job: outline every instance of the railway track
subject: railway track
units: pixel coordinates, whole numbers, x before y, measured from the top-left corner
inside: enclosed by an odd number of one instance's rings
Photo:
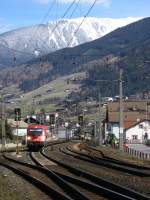
[[[36,174],[35,170],[38,170],[36,169],[41,170],[37,168],[28,163],[18,161],[14,159],[10,158],[6,156],[4,156],[4,158],[0,160],[0,165],[7,168],[8,169],[12,171],[16,174],[20,176],[29,182],[29,183],[33,185],[40,190],[43,194],[44,195],[49,196],[50,199],[58,199],[69,200],[73,199],[71,198],[63,193],[63,192],[57,189],[55,189],[54,184],[51,186],[48,181],[44,181],[42,176],[40,175],[37,176],[37,172]],[[34,171],[31,172],[31,168],[33,170],[34,168]],[[40,172],[41,174],[41,171]]]
[[[150,177],[150,168],[140,166],[124,163],[118,161],[118,162],[114,160],[103,158],[94,157],[89,155],[87,155],[84,153],[82,153],[72,149],[73,148],[68,147],[64,148],[65,147],[61,148],[60,147],[60,151],[69,156],[71,156],[78,159],[89,162],[93,164],[95,164],[99,166],[103,166],[109,168],[121,171],[122,172],[123,172],[139,176],[144,177]]]
[[[148,196],[142,194],[135,191],[111,182],[104,179],[96,176],[79,168],[75,167],[71,163],[69,164],[64,161],[61,160],[61,161],[53,157],[47,155],[45,151],[46,150],[42,150],[41,154],[47,158],[47,159],[51,160],[69,171],[74,174],[79,176],[80,178],[81,176],[84,178],[88,181],[93,182],[91,183],[95,184],[95,188],[97,187],[101,187],[102,190],[103,188],[103,195],[110,199],[133,199],[146,200],[150,199]],[[113,196],[112,192],[114,192],[114,194],[121,195],[119,198],[119,196],[117,197]],[[111,191],[110,193],[108,192]],[[64,175],[63,177],[65,177]],[[69,181],[69,178],[68,179]]]
[[[90,200],[90,198],[85,196],[84,194],[76,189],[62,177],[59,176],[59,174],[56,174],[50,170],[44,165],[40,162],[38,160],[33,154],[32,152],[31,155],[30,153],[32,159],[38,166],[30,164],[30,163],[25,162],[10,158],[11,157],[5,156],[4,155],[5,159],[6,159],[12,162],[14,162],[24,166],[27,166],[32,169],[35,169],[43,173],[51,179],[67,194],[67,198],[66,199],[71,199],[80,200],[78,199],[85,200]],[[57,198],[58,195],[55,195],[57,196],[53,198],[56,199],[64,199],[64,198]],[[8,167],[6,164],[5,167]],[[62,195],[66,196],[63,194],[62,194]],[[12,167],[11,169],[13,170]]]
[[[91,182],[87,181],[84,180],[84,181],[77,178],[75,178],[56,172],[58,173],[54,172],[58,175],[67,181],[68,181],[72,184],[74,185],[75,184],[83,188],[85,188],[92,191],[93,192],[97,193],[97,194],[106,196],[111,199],[133,199],[131,198],[127,198],[124,196],[113,191],[109,189],[109,190],[103,187],[98,186],[98,185]],[[33,153],[32,155],[32,159],[34,159],[34,161],[38,164],[43,166],[38,159],[33,156]],[[93,195],[90,199],[95,199]]]
[[[83,149],[84,149],[90,152],[92,151],[92,154],[94,151],[94,155],[96,151],[96,154],[96,155],[91,156],[94,157],[96,159],[100,159],[99,155],[97,158],[97,155],[96,157],[97,153],[101,155],[102,155],[103,160],[108,161],[108,162],[111,161],[111,162],[125,166],[132,167],[136,169],[136,168],[139,169],[146,170],[150,170],[150,167],[147,167],[133,164],[125,162],[126,161],[122,161],[109,157],[110,156],[105,156],[103,152],[102,151],[90,146],[86,146],[88,145],[84,146],[83,145]]]
[[[63,187],[65,187],[67,193],[70,193],[67,195],[69,195],[74,199],[79,200],[77,199],[89,200],[90,198],[77,189],[67,181],[66,180],[63,176],[60,175],[62,174],[56,173],[48,168],[46,164],[45,166],[45,160],[43,165],[43,158],[42,154],[39,153],[41,152],[36,152],[36,153],[31,152],[30,155],[31,159],[38,165],[44,168],[46,173],[47,173],[47,175],[51,176],[51,178],[55,179],[57,183],[58,184],[59,184]]]
[[[73,162],[68,164],[64,161],[60,161],[54,157],[48,156],[46,152],[46,148],[41,151],[42,155],[37,152],[31,153],[31,160],[37,165],[30,164],[26,162],[15,160],[9,157],[5,158],[8,160],[19,164],[19,167],[18,167],[14,169],[10,169],[13,171],[21,176],[22,173],[26,173],[26,176],[31,175],[29,172],[31,170],[21,169],[20,168],[20,165],[24,166],[28,166],[30,169],[34,169],[45,174],[49,178],[53,180],[57,186],[61,188],[61,192],[57,189],[58,194],[55,196],[55,189],[50,187],[45,193],[52,199],[89,199],[95,200],[102,199],[135,199],[146,200],[150,198],[147,196],[135,191],[111,182],[87,172],[79,167],[74,166]],[[52,146],[51,150],[55,155],[55,151],[61,146],[66,146],[65,142],[61,143],[57,142],[55,143],[51,143],[46,147]],[[39,189],[43,190],[41,185],[37,182],[33,181],[35,186],[38,185],[40,186]],[[23,172],[15,172],[19,168]],[[8,169],[10,165],[6,164],[5,165]],[[44,185],[46,182],[46,187],[49,186],[45,180]],[[30,181],[30,178],[26,178],[26,180]],[[69,145],[68,151],[71,150]],[[70,151],[70,153],[78,155]],[[42,181],[39,178],[38,181]],[[35,176],[31,178],[36,178]],[[60,196],[58,195],[62,195],[62,198]],[[58,170],[55,169],[58,168]]]

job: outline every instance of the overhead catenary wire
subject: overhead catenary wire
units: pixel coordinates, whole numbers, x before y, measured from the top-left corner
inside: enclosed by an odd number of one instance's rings
[[[91,11],[98,0],[94,0],[93,4],[92,4],[87,12],[83,18],[81,22],[75,31],[70,41],[71,42],[69,42],[67,47],[69,47],[71,44],[74,37],[77,33],[85,20]]]
[[[70,16],[68,17],[71,18],[72,17],[78,7],[81,0],[78,0],[78,1],[75,6]]]
[[[94,2],[92,4],[83,18],[81,22],[77,28],[74,32],[73,35],[66,48],[70,47],[70,43],[71,44],[74,37],[77,33],[84,22],[86,18],[89,14],[98,0],[94,0]]]
[[[47,12],[43,18],[41,22],[43,24],[46,19],[49,15],[53,8],[56,3],[57,0],[53,0],[53,1]]]
[[[78,0],[76,4],[69,17],[69,19],[72,17],[78,7],[79,4],[81,0]],[[63,33],[62,31],[59,36],[58,41],[62,40],[61,39],[61,37]]]
[[[14,48],[8,47],[2,44],[0,45],[3,46],[9,49],[10,50],[12,50],[12,53],[14,51],[19,53],[28,55],[29,57],[29,55],[32,56],[34,55],[35,56],[34,52],[32,53],[24,51],[18,50]],[[54,0],[51,5],[47,12],[43,18],[41,22],[42,24],[48,16],[50,12],[54,6],[54,5],[56,2],[56,0]],[[61,18],[62,19],[66,16],[74,4],[75,4],[76,0],[74,0],[69,6],[64,13]],[[52,29],[51,33],[52,35],[58,26],[59,24],[59,22],[57,23],[56,21],[56,24],[54,28]],[[47,41],[47,37],[45,41],[43,41],[40,39],[42,45],[45,49],[47,52],[46,46],[45,48],[45,44]]]
[[[1,46],[5,47],[10,50],[11,50],[14,55],[14,52],[19,52],[17,53],[25,54],[29,56],[33,56],[34,55],[35,56],[34,52],[32,53],[24,51],[19,50],[14,48],[8,47],[2,44],[0,44]],[[40,23],[41,24],[43,24],[46,19],[49,15],[56,2],[56,0],[53,0],[50,7],[49,6],[48,10],[42,19]],[[32,35],[34,35],[36,32],[38,28],[37,26],[35,29],[35,30]],[[12,59],[17,59],[15,57]],[[44,46],[43,46],[44,48],[46,47]]]
[[[73,6],[75,4],[76,0],[74,0],[67,8],[66,10],[60,19],[62,19],[60,20],[64,19]],[[59,19],[57,23],[57,20],[56,23],[54,27],[50,32],[51,36],[53,34],[58,27],[60,23],[60,21]],[[47,38],[44,43],[43,41],[44,46],[45,44],[47,40]],[[59,34],[61,34],[60,31]],[[59,31],[59,30],[58,29],[58,31]]]
[[[34,52],[32,53],[24,51],[9,47],[3,44],[0,44],[2,46],[6,48],[11,51],[12,51],[12,54],[14,54],[14,52],[28,55],[29,56],[35,56],[35,53]],[[54,6],[56,2],[56,0],[53,0],[50,7],[49,6],[48,10],[42,19],[40,23],[41,24],[43,24],[46,19],[49,15],[52,10],[52,9]],[[33,31],[33,36],[35,34],[38,28],[39,27],[36,27],[34,33]],[[44,48],[46,47],[44,46],[43,46]],[[41,40],[40,37],[39,39]],[[16,57],[15,59],[17,59]]]
[[[73,0],[75,1],[71,1],[73,2],[68,6],[66,10],[60,19],[61,19],[65,18],[68,13],[76,2],[76,0]],[[58,27],[60,22],[60,21],[57,22],[56,20],[56,25],[54,27],[50,32],[51,36],[53,34]],[[62,33],[59,32],[59,30],[58,30],[59,36],[58,40],[60,40]],[[72,16],[76,10],[76,6],[75,9],[74,8],[70,16]],[[44,42],[43,40],[43,45],[45,48],[45,43],[47,42],[47,38]],[[79,4],[80,0],[78,0],[77,5]]]
[[[67,46],[68,47],[69,47],[73,39],[74,35],[76,35],[80,28],[84,22],[86,18],[89,14],[94,6],[96,4],[97,0],[95,0],[91,6],[90,7],[83,19],[75,31],[70,41]],[[10,50],[23,54],[25,54],[29,56],[34,56],[32,55],[36,56],[34,55],[36,54],[28,52],[15,49],[16,48],[11,48],[7,47],[4,45],[2,46],[4,46]],[[63,18],[65,17],[74,4],[75,4],[76,0],[74,0],[69,6],[66,10],[62,17]],[[54,0],[53,3],[49,9],[49,10],[44,17],[43,19],[44,21],[53,7],[54,6],[54,2],[56,2],[56,0]],[[51,32],[51,34],[53,33],[58,26],[59,25],[59,21],[58,24],[57,22],[54,28]],[[76,9],[74,9],[74,10],[71,14],[70,16],[72,16]],[[78,0],[77,4],[79,4],[80,0]],[[43,43],[43,47],[44,45],[47,40],[44,42]],[[92,55],[86,55],[89,56],[94,56]],[[77,55],[80,56],[84,56],[82,55]]]
[[[45,15],[44,16],[41,21],[40,24],[44,24],[45,20],[47,19],[50,13],[55,5],[57,1],[58,0],[53,0]],[[46,47],[45,46],[44,44],[43,46],[43,40],[42,42],[41,38],[37,38],[39,39],[41,43],[43,48],[47,51]],[[32,35],[33,36],[34,36],[38,29],[38,26],[37,26],[34,31]],[[34,51],[33,54],[34,56]],[[31,38],[32,38],[32,37],[31,36]]]

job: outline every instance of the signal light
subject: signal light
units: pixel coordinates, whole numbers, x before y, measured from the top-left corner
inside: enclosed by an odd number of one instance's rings
[[[31,140],[31,137],[29,136],[28,135],[27,140]]]
[[[15,117],[15,121],[21,121],[21,109],[20,108],[16,108],[14,109]]]
[[[79,115],[81,116],[78,116],[78,121],[79,125],[83,126],[83,115]]]
[[[55,114],[50,114],[50,125],[55,124]]]

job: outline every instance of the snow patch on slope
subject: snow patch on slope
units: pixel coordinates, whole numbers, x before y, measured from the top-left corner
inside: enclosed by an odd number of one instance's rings
[[[20,51],[29,53],[35,56],[35,52],[39,52],[39,55],[49,53],[56,50],[67,47],[69,43],[71,47],[87,42],[97,39],[118,28],[129,24],[136,21],[140,20],[142,18],[136,18],[132,17],[116,19],[107,18],[103,18],[87,17],[82,25],[76,34],[75,33],[79,25],[83,22],[83,17],[80,18],[59,20],[57,21],[52,21],[46,24],[41,24],[33,26],[17,29],[0,35],[0,43],[10,48],[19,50]]]

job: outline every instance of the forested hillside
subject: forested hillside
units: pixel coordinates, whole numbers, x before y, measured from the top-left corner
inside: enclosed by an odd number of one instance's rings
[[[20,88],[24,91],[32,90],[54,79],[59,76],[73,73],[79,71],[86,71],[88,76],[86,80],[83,83],[83,95],[85,92],[91,95],[96,95],[97,86],[100,85],[102,93],[106,95],[116,94],[118,85],[117,86],[117,81],[112,81],[118,79],[119,68],[122,67],[124,71],[124,90],[126,94],[130,94],[139,91],[150,90],[150,66],[149,68],[150,63],[146,62],[150,59],[150,18],[146,18],[122,28],[120,28],[97,40],[72,48],[63,49],[47,55],[38,59],[33,60],[24,65],[19,66],[9,70],[9,69],[0,72],[0,81],[2,85],[18,84]],[[99,84],[94,80],[108,80]]]

